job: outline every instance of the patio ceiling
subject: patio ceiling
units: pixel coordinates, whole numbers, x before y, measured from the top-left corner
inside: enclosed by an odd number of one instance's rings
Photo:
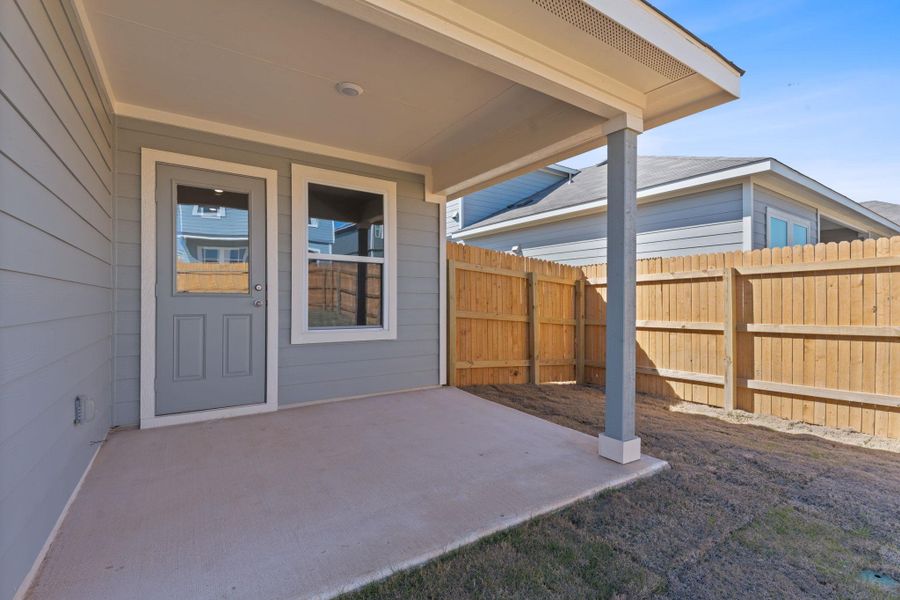
[[[626,124],[636,128],[653,126],[737,97],[740,72],[640,1],[560,0],[440,0],[429,2],[421,0],[200,0],[75,0],[76,9],[118,114],[268,141],[426,174],[430,195],[458,195],[603,144],[607,133]],[[343,80],[360,84],[366,92],[355,98],[341,96],[334,87]]]

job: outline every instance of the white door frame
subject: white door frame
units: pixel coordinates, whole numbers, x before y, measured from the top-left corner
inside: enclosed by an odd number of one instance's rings
[[[147,148],[141,148],[141,285],[140,326],[140,423],[141,429],[272,411],[278,408],[278,268],[277,264],[278,250],[277,170]],[[266,186],[266,273],[267,277],[266,334],[266,394],[264,403],[161,416],[156,415],[156,391],[155,387],[156,367],[156,287],[157,277],[156,242],[156,173],[158,164],[168,164],[264,179]]]

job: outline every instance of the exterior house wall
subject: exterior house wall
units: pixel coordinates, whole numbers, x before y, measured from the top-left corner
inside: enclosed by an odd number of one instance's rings
[[[809,243],[814,244],[818,243],[819,236],[816,210],[808,205],[798,202],[759,185],[754,184],[753,201],[753,230],[752,234],[753,244],[753,249],[765,248],[767,244],[766,209],[770,206],[781,211],[800,217],[810,222],[810,238]]]
[[[0,457],[0,599],[11,599],[29,572],[110,425],[112,367],[113,157],[114,119],[86,58],[68,4],[57,0],[30,2],[9,0],[0,6],[0,89],[0,182]],[[75,395],[83,396],[94,409],[92,419],[82,424],[73,424]]]
[[[742,246],[742,206],[740,185],[659,201],[639,204],[637,219],[637,248],[638,258],[690,255],[700,253],[740,250]],[[602,263],[606,261],[606,213],[604,212],[468,239],[466,244],[507,251],[516,245],[520,246],[524,255],[576,265]]]
[[[116,249],[116,367],[114,424],[137,424],[139,412],[140,216],[140,147],[146,147],[263,167],[278,170],[279,240],[279,406],[439,384],[439,220],[439,206],[424,201],[424,181],[420,176],[168,126],[131,119],[120,119],[118,127]],[[290,166],[292,162],[393,180],[398,182],[398,340],[290,345],[291,263],[291,205]]]
[[[446,205],[445,221],[446,223],[446,233],[449,235],[461,229],[462,217],[461,213],[463,204],[461,197],[453,200],[448,201]]]
[[[474,224],[506,208],[516,201],[521,200],[564,180],[564,176],[545,171],[539,170],[506,181],[466,196],[462,199],[453,200],[447,204],[447,233],[452,234],[460,229]],[[461,218],[457,221],[452,219],[453,211],[462,206]]]

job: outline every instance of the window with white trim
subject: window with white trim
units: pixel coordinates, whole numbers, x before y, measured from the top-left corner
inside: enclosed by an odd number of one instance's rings
[[[767,247],[772,248],[800,245],[811,243],[811,221],[802,218],[771,207],[766,207],[766,233]]]
[[[292,166],[292,289],[291,342],[295,344],[321,342],[360,341],[396,338],[396,182],[298,165]],[[329,250],[316,252],[311,246],[310,229],[317,227],[320,221],[333,221],[334,238]]]

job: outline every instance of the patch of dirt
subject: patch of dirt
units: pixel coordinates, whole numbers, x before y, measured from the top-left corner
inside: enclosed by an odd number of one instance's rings
[[[859,581],[860,570],[871,569],[900,579],[900,458],[894,453],[852,446],[809,435],[797,435],[671,410],[668,401],[641,396],[637,408],[637,429],[643,452],[668,461],[673,468],[624,489],[612,491],[481,541],[422,567],[368,587],[352,596],[360,598],[605,598],[644,597],[679,598],[767,597],[774,598],[888,598],[888,592]],[[603,415],[603,393],[596,388],[576,385],[512,385],[468,387],[471,393],[595,436],[600,432]]]
[[[670,406],[671,411],[707,416],[720,419],[727,422],[759,426],[785,433],[811,435],[835,442],[872,449],[900,453],[900,440],[884,438],[866,434],[847,429],[839,429],[791,420],[768,415],[755,414],[742,411],[727,411],[720,408],[689,402],[679,402]]]

